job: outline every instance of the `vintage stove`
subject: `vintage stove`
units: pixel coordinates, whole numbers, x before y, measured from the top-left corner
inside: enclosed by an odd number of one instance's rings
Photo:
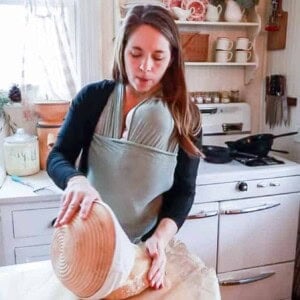
[[[226,146],[225,142],[229,140],[236,140],[243,137],[248,136],[251,132],[251,114],[250,107],[248,103],[230,103],[226,104],[197,104],[202,114],[203,140],[203,144],[210,145]]]
[[[203,136],[203,145],[226,146],[225,141],[235,141],[250,135],[251,133],[251,111],[249,103],[235,103],[221,104],[197,104],[202,114]],[[248,167],[284,164],[284,160],[272,156],[256,157],[250,157],[241,153],[234,155],[234,159],[240,163]]]
[[[281,157],[274,155],[274,159],[278,161],[275,165],[268,157],[263,158],[269,164],[259,164],[254,167],[249,167],[243,158],[222,164],[209,163],[201,159],[196,180],[196,190],[195,201],[187,219],[177,235],[179,239],[186,243],[189,249],[203,260],[207,266],[215,269],[218,277],[221,291],[222,300],[234,300],[238,299],[257,300],[291,299],[296,248],[300,195],[300,165]],[[249,105],[245,103],[231,103],[229,104],[204,104],[198,105],[202,112],[203,124],[203,144],[225,146],[224,142],[241,138],[251,134],[250,111]]]

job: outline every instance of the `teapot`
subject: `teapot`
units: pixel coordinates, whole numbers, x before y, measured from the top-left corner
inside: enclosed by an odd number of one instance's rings
[[[220,4],[216,6],[212,5],[213,4],[208,4],[207,7],[206,17],[206,21],[210,21],[213,22],[219,21],[220,15],[222,11],[222,6]]]
[[[226,7],[224,14],[224,17],[225,21],[232,22],[240,22],[245,12],[245,9],[241,10],[241,9],[238,3],[233,0],[227,0]]]
[[[183,9],[179,7],[172,7],[173,12],[176,17],[181,21],[186,21],[194,12],[194,8],[188,9]]]

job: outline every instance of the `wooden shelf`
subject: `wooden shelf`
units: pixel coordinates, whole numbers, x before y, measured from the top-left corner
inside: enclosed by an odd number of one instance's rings
[[[234,67],[244,67],[250,66],[257,67],[257,63],[255,62],[242,63],[232,62],[223,62],[225,63],[217,62],[185,62],[185,65],[188,66],[224,66],[229,67],[227,66]]]
[[[174,21],[179,25],[188,25],[193,26],[197,25],[202,26],[219,26],[238,27],[256,27],[260,26],[260,23],[258,22],[217,22],[199,21]]]

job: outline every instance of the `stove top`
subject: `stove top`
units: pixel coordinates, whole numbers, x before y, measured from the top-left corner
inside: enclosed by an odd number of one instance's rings
[[[296,162],[287,159],[281,156],[272,156],[272,158],[278,161],[282,161],[284,163],[279,163],[268,165],[260,165],[253,167],[248,166],[236,160],[232,160],[231,162],[222,164],[218,164],[210,163],[202,159],[201,160],[199,165],[196,183],[197,185],[210,184],[217,184],[227,182],[238,182],[242,180],[256,180],[260,179],[282,177],[282,173],[285,176],[300,176],[300,164]],[[265,163],[266,161],[269,159],[265,159]]]
[[[234,159],[239,162],[245,165],[250,167],[263,166],[276,165],[280,164],[284,164],[284,161],[270,156],[258,157],[253,158],[249,157],[241,156],[235,156]]]

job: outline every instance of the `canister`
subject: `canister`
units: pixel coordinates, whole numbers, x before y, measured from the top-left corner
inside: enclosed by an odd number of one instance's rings
[[[4,143],[4,159],[6,172],[10,175],[23,176],[31,175],[36,173],[40,171],[39,154],[39,150],[37,136],[31,135],[26,133],[23,128],[18,128],[15,134],[5,138]]]

